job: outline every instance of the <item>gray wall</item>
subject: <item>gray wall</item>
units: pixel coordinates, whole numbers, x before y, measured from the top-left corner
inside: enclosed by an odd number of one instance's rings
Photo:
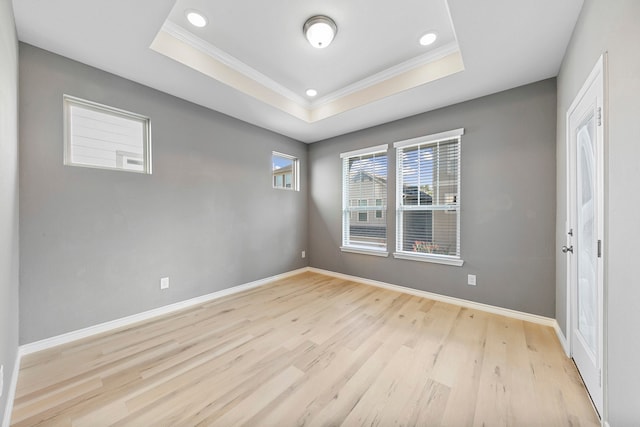
[[[535,314],[553,317],[555,313],[555,179],[556,81],[551,79],[332,139],[312,144],[309,149],[310,175],[310,265],[316,267]],[[341,252],[341,162],[339,153],[454,129],[465,127],[462,139],[461,199],[461,253],[465,263],[463,267],[458,267],[386,258]],[[389,252],[394,251],[395,153],[392,147],[389,152],[388,227]],[[467,286],[467,274],[477,274],[477,287]]]
[[[602,53],[608,51],[608,139],[605,146],[605,251],[606,337],[607,377],[605,381],[605,418],[612,427],[638,425],[640,418],[640,367],[637,360],[640,349],[640,332],[637,319],[640,303],[640,284],[635,265],[640,256],[640,200],[637,195],[640,182],[640,58],[637,51],[640,40],[640,3],[636,0],[586,0],[561,68],[558,80],[557,185],[557,248],[565,242],[564,227],[566,219],[566,180],[565,129],[566,111]],[[557,255],[557,318],[566,335],[566,305],[567,297],[565,256]]]
[[[12,376],[18,347],[18,283],[19,279],[18,246],[18,99],[17,91],[18,85],[18,47],[11,0],[0,0],[0,365],[4,365],[4,386],[0,400],[0,424],[5,412],[10,381]]]
[[[306,145],[121,78],[25,44],[20,44],[20,261],[20,343],[27,343],[306,266],[299,252],[307,248],[307,149]],[[62,97],[64,93],[146,115],[151,118],[153,145],[153,175],[149,175],[67,166],[63,166],[63,144]],[[275,150],[301,158],[301,192],[277,190],[271,188],[271,152]],[[159,290],[159,278],[170,276],[170,289]]]

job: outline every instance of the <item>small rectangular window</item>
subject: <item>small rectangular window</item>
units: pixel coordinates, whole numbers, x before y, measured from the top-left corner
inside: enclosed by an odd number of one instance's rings
[[[379,219],[383,218],[383,211],[381,210],[376,210],[375,216],[378,220]],[[376,206],[382,207],[383,203],[382,204],[382,199],[376,199]]]
[[[431,261],[454,265],[462,265],[460,254],[460,147],[463,129],[456,130],[395,143],[394,146],[397,150],[397,212],[396,233],[397,237],[395,257],[399,258]]]
[[[366,222],[368,219],[368,212],[366,211],[362,211],[358,213],[358,220],[361,222]],[[366,199],[362,199],[364,200],[359,200],[359,205],[360,207],[364,207],[366,208],[368,204]]]
[[[272,176],[273,188],[282,189],[289,189],[299,191],[299,163],[298,159],[292,156],[280,153],[274,152],[272,154]]]
[[[340,154],[343,164],[343,240],[341,249],[344,251],[387,256],[387,228],[386,220],[382,213],[386,210],[387,192],[387,152],[388,144]]]
[[[64,122],[65,140],[64,151],[64,164],[68,165],[119,170],[151,174],[150,118],[141,115],[73,97],[64,94],[63,100],[65,121]]]

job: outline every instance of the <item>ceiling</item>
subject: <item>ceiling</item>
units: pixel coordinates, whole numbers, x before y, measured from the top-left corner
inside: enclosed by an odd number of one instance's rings
[[[583,0],[400,0],[393,2],[382,0],[279,0],[242,2],[227,0],[13,0],[16,23],[20,40],[304,142],[313,142],[548,78],[557,75]],[[320,13],[331,17],[339,27],[332,45],[318,50],[308,44],[301,30],[306,19]],[[185,10],[200,10],[210,21],[204,29],[191,26],[186,19]],[[420,46],[419,37],[430,30],[439,35],[433,46]],[[317,98],[304,95],[307,88],[317,89]]]

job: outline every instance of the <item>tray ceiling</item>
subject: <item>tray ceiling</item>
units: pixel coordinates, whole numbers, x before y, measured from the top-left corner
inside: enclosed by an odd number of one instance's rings
[[[266,2],[236,2],[225,0],[93,0],[89,2],[81,0],[13,0],[20,40],[305,142],[312,142],[555,76],[558,71],[583,0],[483,0],[402,0],[395,2],[380,0],[325,1],[273,0]],[[309,46],[301,30],[307,18],[320,13],[331,17],[339,27],[333,43],[322,50]],[[208,26],[196,29],[186,21],[185,10],[198,10],[208,18]],[[421,46],[417,40],[429,30],[439,35],[433,46]],[[318,97],[306,97],[306,89],[317,89]]]

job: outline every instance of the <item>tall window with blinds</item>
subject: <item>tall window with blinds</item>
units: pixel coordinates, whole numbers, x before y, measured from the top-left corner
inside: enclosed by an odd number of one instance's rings
[[[150,174],[151,170],[150,122],[149,118],[130,112],[65,95],[63,99],[65,121],[64,126],[65,132],[64,163],[68,165],[120,170]]]
[[[456,130],[395,143],[394,146],[397,150],[397,208],[396,217],[397,237],[395,257],[399,258],[438,262],[447,264],[462,265],[460,254],[460,169],[461,137],[463,129]]]
[[[343,169],[343,233],[342,251],[387,256],[387,153],[388,145],[382,145],[361,150],[354,151],[341,154]]]

